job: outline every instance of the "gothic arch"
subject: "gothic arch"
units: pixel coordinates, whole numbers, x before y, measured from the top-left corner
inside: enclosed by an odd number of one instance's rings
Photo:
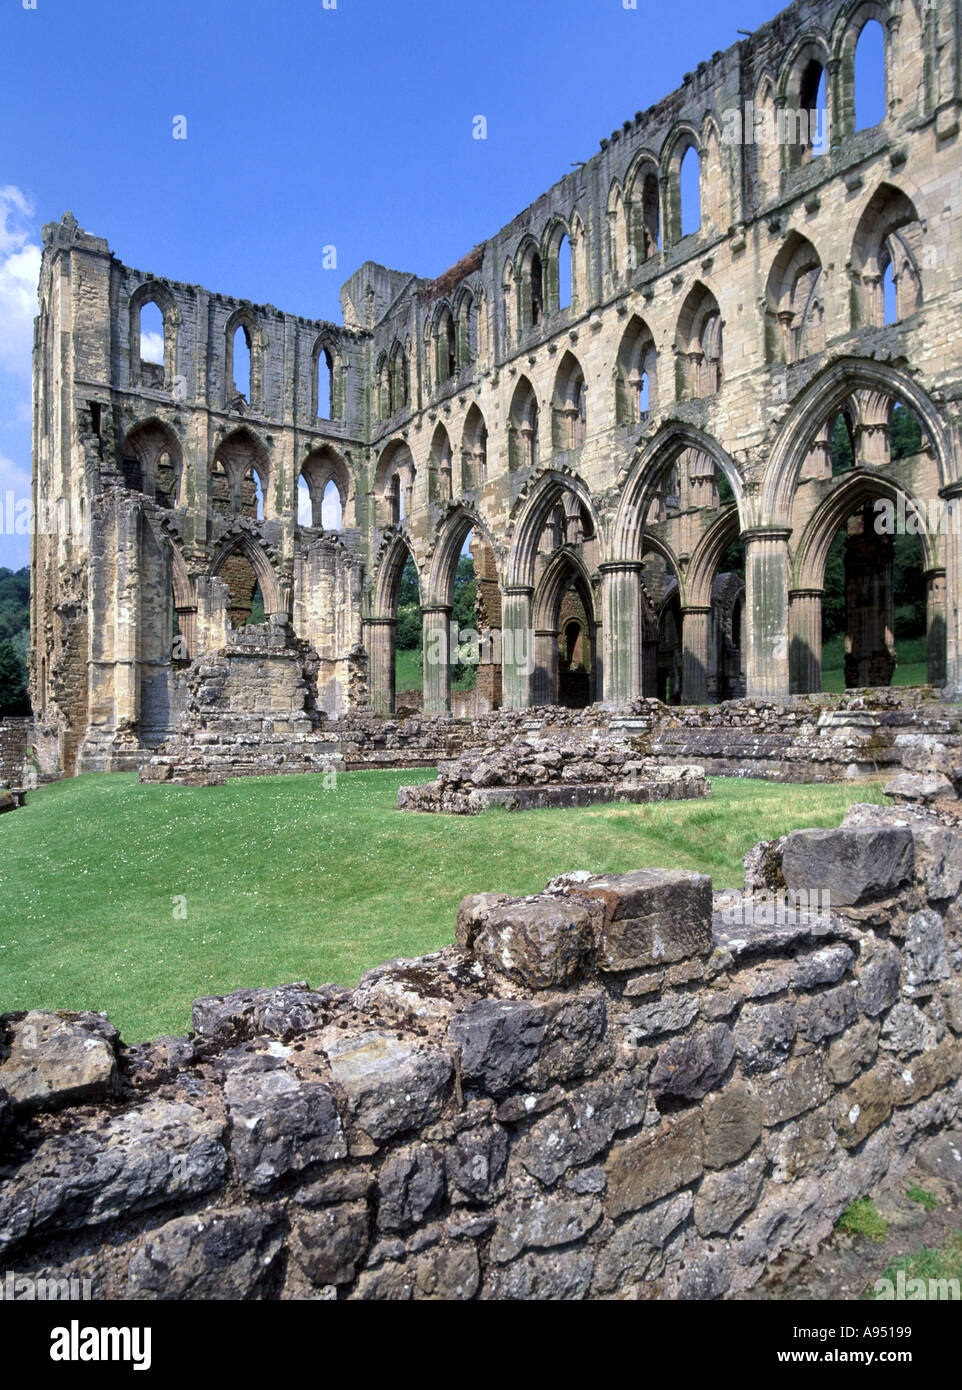
[[[679,400],[695,399],[716,394],[721,388],[723,380],[723,325],[717,298],[701,280],[695,282],[686,297],[679,315],[675,337],[676,394]]]
[[[264,331],[253,312],[247,308],[239,308],[230,315],[225,326],[225,404],[229,407],[238,391],[234,382],[234,344],[237,330],[243,330],[250,354],[250,376],[248,405],[254,410],[260,411],[264,410],[264,360],[266,355],[267,339]]]
[[[179,437],[171,426],[157,417],[153,416],[130,427],[125,436],[121,453],[126,481],[130,487],[139,482],[138,490],[169,507],[177,507],[181,502],[183,483],[183,451]],[[139,468],[139,478],[128,476],[129,464],[135,461]],[[163,461],[166,456],[169,461],[165,466]]]
[[[636,457],[621,489],[622,494],[614,524],[611,548],[612,560],[641,560],[645,530],[645,523],[649,509],[664,476],[687,449],[697,450],[711,457],[730,485],[737,505],[740,524],[744,526],[745,494],[741,476],[734,462],[715,440],[696,427],[680,421],[668,421]]]
[[[472,403],[466,415],[462,433],[461,456],[461,492],[477,491],[485,484],[487,472],[487,457],[488,433],[484,417],[477,403]]]
[[[921,519],[917,534],[922,550],[925,570],[938,567],[938,537],[931,534],[925,521],[925,509],[903,484],[884,476],[855,469],[844,476],[824,499],[809,520],[798,543],[792,565],[792,589],[821,589],[824,584],[824,572],[829,550],[839,529],[864,502],[883,499],[897,507],[901,497],[907,515],[913,513]]]
[[[396,615],[401,577],[408,558],[412,560],[418,572],[419,595],[423,593],[423,583],[411,539],[403,530],[393,529],[385,539],[376,573],[372,617],[393,619]]]
[[[250,510],[252,499],[243,495],[248,473],[255,475],[260,485],[263,501],[265,518],[270,515],[270,467],[266,448],[254,432],[245,426],[240,426],[227,434],[216,446],[210,470],[212,509],[234,514]],[[226,481],[226,507],[219,507],[213,495],[216,482],[221,475]]]
[[[312,515],[311,526],[318,527],[322,526],[321,511],[324,495],[329,484],[333,483],[337,491],[342,513],[342,525],[347,524],[348,509],[353,503],[353,488],[351,474],[342,456],[331,445],[322,445],[312,450],[301,466],[299,477],[304,479],[310,496]]]
[[[459,505],[448,512],[440,523],[433,542],[430,568],[425,588],[427,605],[449,606],[453,602],[456,573],[459,559],[466,539],[473,529],[481,532],[487,541],[497,562],[497,549],[490,526],[475,509]]]
[[[505,586],[533,588],[539,544],[545,525],[553,509],[565,500],[566,494],[573,493],[587,512],[595,535],[600,537],[600,528],[596,509],[589,489],[582,479],[571,473],[549,470],[541,475],[525,498],[511,526],[511,543],[505,570]]]
[[[161,282],[150,280],[143,283],[131,294],[129,302],[129,349],[130,377],[132,385],[155,385],[166,391],[172,390],[176,373],[177,349],[177,334],[181,318],[177,303],[171,292]],[[164,359],[161,382],[149,382],[143,378],[140,337],[140,319],[142,310],[149,304],[155,304],[163,318],[164,342]]]
[[[766,311],[765,338],[766,360],[788,363],[797,362],[824,349],[824,280],[820,258],[814,246],[808,238],[793,230],[789,234],[773,260],[766,286]]]
[[[834,420],[852,394],[860,390],[886,393],[915,414],[933,446],[941,488],[956,480],[957,472],[947,431],[936,407],[926,392],[902,370],[873,359],[839,358],[829,364],[812,379],[793,403],[783,421],[774,442],[758,499],[758,515],[773,525],[790,525],[791,509],[800,472],[806,456],[825,420]]]
[[[249,562],[256,576],[264,601],[265,614],[288,614],[288,607],[283,586],[274,565],[263,546],[245,530],[223,541],[213,557],[207,572],[209,577],[216,578],[231,555],[242,554]]]
[[[852,238],[851,267],[857,290],[853,306],[853,330],[863,324],[879,327],[884,325],[884,302],[883,281],[887,267],[891,266],[895,280],[897,320],[917,311],[922,301],[921,275],[923,226],[914,203],[899,187],[886,181],[880,184],[868,200],[858,219]]]
[[[738,511],[734,504],[729,504],[699,540],[689,563],[685,577],[685,603],[697,607],[710,607],[712,591],[719,563],[726,549],[740,534]]]

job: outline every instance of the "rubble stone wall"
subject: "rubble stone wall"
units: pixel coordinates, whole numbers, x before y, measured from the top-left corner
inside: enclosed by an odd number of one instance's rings
[[[27,718],[0,719],[0,787],[18,787],[23,785],[24,765],[28,750],[33,741],[33,721]]]
[[[0,1062],[0,1259],[19,1274],[90,1278],[94,1298],[602,1299],[620,1297],[725,1297],[750,1288],[782,1251],[818,1243],[852,1199],[899,1174],[924,1136],[954,1124],[962,1101],[962,834],[929,817],[859,808],[841,829],[799,831],[749,854],[745,895],[714,895],[705,875],[644,869],[617,878],[571,873],[529,899],[482,893],[461,903],[454,947],[416,961],[394,961],[365,974],[356,990],[295,984],[195,1001],[192,1035],[124,1048],[104,1015],[5,1015]],[[806,895],[775,911],[772,892]]]
[[[360,711],[320,723],[308,733],[288,738],[273,721],[258,738],[252,724],[243,729],[222,713],[220,695],[194,700],[178,734],[167,741],[141,770],[144,779],[194,782],[248,774],[309,771],[321,760],[334,759],[342,768],[435,766],[479,746],[503,747],[530,736],[585,741],[601,731],[631,743],[636,755],[664,764],[697,763],[709,775],[756,777],[788,782],[823,781],[889,776],[913,765],[926,741],[939,743],[953,755],[962,743],[960,709],[909,691],[872,690],[841,695],[799,696],[783,701],[741,699],[710,707],[671,708],[652,698],[617,705],[598,704],[579,710],[557,707],[495,711],[465,719],[419,714],[403,720],[381,719]]]

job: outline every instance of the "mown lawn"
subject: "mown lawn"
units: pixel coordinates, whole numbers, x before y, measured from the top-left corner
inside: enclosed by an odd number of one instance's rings
[[[927,639],[923,636],[896,641],[898,663],[892,677],[892,686],[908,686],[928,684]],[[822,691],[829,693],[841,693],[846,689],[844,671],[844,634],[838,634],[823,645]]]
[[[300,979],[354,984],[364,969],[391,957],[419,955],[451,942],[457,903],[469,891],[537,892],[552,875],[577,868],[618,873],[647,864],[711,872],[717,888],[741,885],[741,856],[755,842],[801,826],[833,826],[853,800],[881,801],[880,784],[779,786],[751,780],[714,779],[711,801],[455,817],[396,812],[397,786],[431,779],[433,772],[342,773],[332,789],[321,775],[236,780],[223,787],[190,789],[139,784],[134,774],[86,776],[32,792],[27,807],[0,818],[3,872],[0,890],[0,1011],[33,1007],[105,1010],[130,1042],[188,1029],[190,1001],[200,995]]]

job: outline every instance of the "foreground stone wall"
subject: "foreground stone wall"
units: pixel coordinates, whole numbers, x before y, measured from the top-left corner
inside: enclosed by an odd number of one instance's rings
[[[795,833],[748,855],[747,895],[715,895],[706,876],[648,869],[613,878],[571,873],[527,900],[483,893],[461,903],[454,947],[416,961],[394,961],[365,974],[356,990],[295,984],[196,1001],[191,1036],[123,1048],[105,1016],[38,1013],[3,1017],[0,1107],[0,1256],[18,1274],[90,1278],[94,1298],[570,1299],[624,1297],[720,1297],[750,1288],[780,1252],[817,1243],[853,1198],[901,1172],[919,1139],[956,1121],[962,1099],[962,835],[930,818],[868,807],[869,824]],[[775,917],[761,889],[804,890],[810,910]]]

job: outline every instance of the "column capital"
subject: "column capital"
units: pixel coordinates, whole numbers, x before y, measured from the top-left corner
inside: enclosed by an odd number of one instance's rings
[[[820,588],[809,587],[805,588],[795,588],[789,590],[789,600],[804,598],[823,598],[824,590]]]
[[[397,621],[396,617],[369,617],[362,620],[365,625],[377,627],[396,627]]]
[[[506,597],[510,596],[533,597],[534,591],[534,587],[529,585],[505,585],[502,589],[502,594]]]
[[[953,500],[958,497],[962,496],[962,478],[949,483],[939,489],[939,497],[944,500]]]
[[[681,611],[683,616],[688,615],[710,615],[712,610],[710,605],[681,605]]]
[[[739,534],[743,542],[749,542],[758,540],[787,541],[792,534],[792,527],[766,526],[762,525],[743,529]]]
[[[426,603],[421,606],[422,616],[439,613],[449,615],[453,610],[453,604],[437,603]]]
[[[599,564],[598,571],[603,575],[611,573],[641,573],[644,568],[643,562],[639,560],[623,559],[625,560],[610,560]]]

